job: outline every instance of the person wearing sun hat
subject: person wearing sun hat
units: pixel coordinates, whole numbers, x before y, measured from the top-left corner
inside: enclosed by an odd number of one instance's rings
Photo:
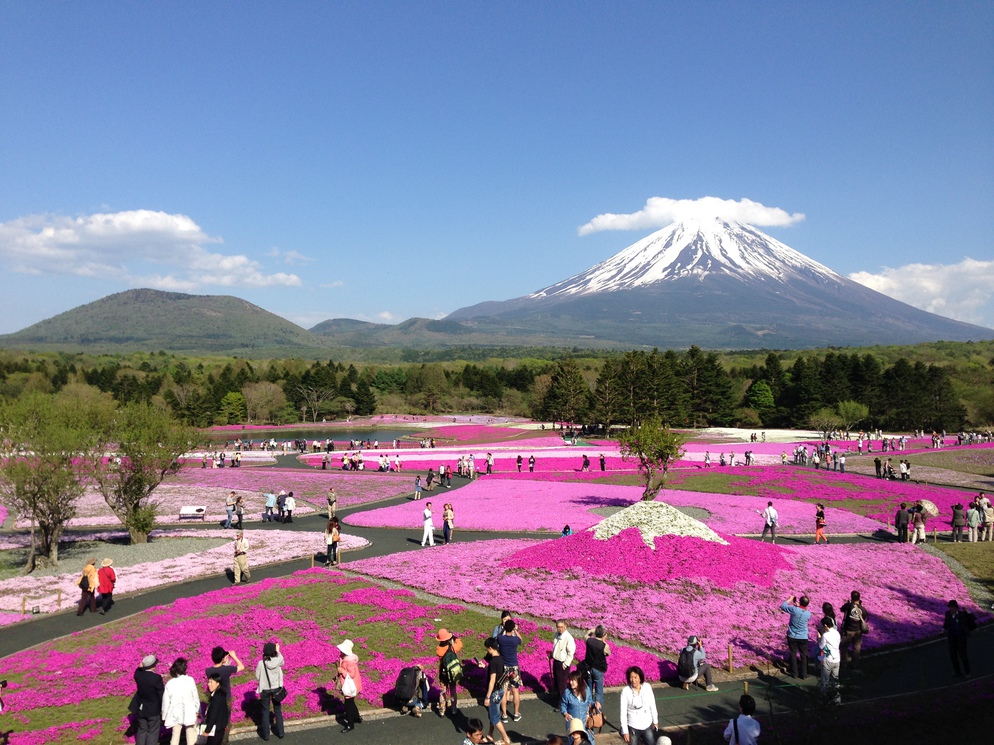
[[[128,709],[135,717],[137,729],[135,744],[140,745],[154,745],[158,743],[161,726],[162,702],[164,687],[164,682],[161,676],[152,669],[158,664],[157,656],[148,653],[141,661],[140,666],[133,672],[137,690]]]
[[[351,732],[357,723],[363,723],[354,699],[362,692],[362,680],[358,666],[358,658],[353,651],[354,644],[349,638],[336,646],[342,656],[338,663],[336,687],[343,694],[345,709],[343,717],[344,726],[341,733]]]
[[[81,590],[81,597],[78,605],[77,616],[82,616],[88,607],[91,613],[96,612],[97,608],[95,597],[98,583],[98,573],[96,567],[97,558],[93,557],[88,560],[77,583]]]
[[[113,562],[112,558],[105,558],[101,563],[101,568],[97,571],[98,581],[97,589],[101,596],[99,607],[99,612],[102,616],[109,610],[113,604],[113,591],[117,580],[116,573],[112,566]]]
[[[568,731],[568,741],[569,745],[580,745],[583,743],[590,743],[591,741],[583,721],[577,718],[570,720]]]
[[[438,713],[440,717],[448,713],[451,699],[452,715],[458,715],[457,696],[457,686],[462,676],[462,668],[459,656],[463,647],[461,639],[455,636],[448,629],[442,628],[437,632],[436,639],[437,643],[436,656],[440,659],[438,678],[441,688]]]

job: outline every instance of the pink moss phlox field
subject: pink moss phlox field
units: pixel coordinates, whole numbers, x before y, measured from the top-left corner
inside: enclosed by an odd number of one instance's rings
[[[313,499],[321,506],[330,486],[335,488],[340,507],[387,499],[413,490],[413,476],[368,471],[359,473],[330,469],[326,471],[311,472],[302,470],[272,469],[261,470],[245,469],[185,469],[167,482],[173,484],[185,484],[217,489],[217,500],[223,509],[225,490],[241,490],[260,493],[283,489],[294,492],[296,499]]]
[[[881,501],[884,505],[868,513],[868,517],[890,523],[901,502],[912,504],[919,499],[930,499],[940,509],[940,518],[947,523],[955,503],[968,504],[970,494],[964,491],[906,481],[878,479],[856,474],[845,474],[796,466],[740,469],[741,485],[765,498],[776,500],[789,498],[823,502],[828,506],[831,501],[856,499]]]
[[[0,504],[0,527],[5,522],[9,513],[6,507]]]
[[[225,540],[225,544],[199,552],[152,562],[117,568],[118,581],[114,590],[118,595],[159,586],[166,583],[222,573],[233,565],[233,531],[202,530],[155,530],[151,538],[189,537]],[[56,575],[20,577],[0,581],[0,609],[18,611],[25,596],[29,607],[38,605],[44,613],[58,611],[58,589],[62,590],[62,609],[69,607],[80,597],[76,584],[82,568],[81,564],[68,572]],[[271,530],[245,530],[245,536],[249,543],[249,565],[253,566],[284,561],[324,552],[326,548],[323,532]],[[346,552],[369,545],[365,539],[343,533],[340,548]],[[106,533],[80,537],[84,540],[122,538],[125,533]]]
[[[353,571],[397,581],[453,598],[472,598],[496,608],[512,607],[525,614],[548,618],[558,615],[581,627],[603,622],[614,636],[636,641],[662,653],[675,656],[689,634],[706,635],[716,646],[708,656],[721,662],[727,644],[733,644],[735,665],[753,664],[781,654],[787,618],[778,607],[789,595],[809,594],[814,608],[829,600],[838,608],[853,589],[860,589],[871,619],[872,632],[863,643],[869,649],[940,635],[945,604],[949,598],[958,598],[981,618],[988,616],[969,601],[969,592],[941,561],[908,544],[807,546],[794,548],[757,544],[755,549],[780,556],[763,561],[753,581],[740,581],[730,588],[724,574],[730,567],[714,561],[690,572],[697,577],[677,577],[667,581],[643,583],[638,569],[618,560],[616,576],[596,576],[579,567],[560,569],[510,567],[519,551],[535,551],[536,540],[496,540],[469,544],[455,543],[433,549],[428,563],[419,552],[364,559],[349,566]],[[772,580],[763,574],[773,561],[784,561],[793,568],[775,570]],[[548,541],[572,553],[572,547],[560,538]],[[715,543],[700,550],[717,552]],[[536,554],[526,552],[523,564]],[[666,623],[647,622],[662,617]]]
[[[401,668],[413,663],[422,664],[434,684],[438,667],[433,635],[443,625],[464,638],[464,659],[481,655],[486,634],[459,627],[456,617],[463,609],[458,605],[416,604],[414,592],[370,587],[353,588],[343,593],[343,602],[373,609],[370,620],[396,624],[409,640],[404,646],[414,651],[413,661],[404,661],[391,649],[372,649],[363,633],[363,626],[342,618],[328,630],[307,617],[307,612],[288,606],[272,608],[255,603],[262,593],[275,589],[289,596],[292,590],[311,583],[349,584],[340,573],[317,569],[297,572],[288,578],[266,580],[253,585],[208,593],[147,611],[138,630],[133,624],[112,630],[108,643],[93,643],[86,632],[77,632],[80,643],[73,651],[56,651],[51,643],[7,657],[4,668],[7,675],[30,674],[31,686],[12,685],[4,699],[11,713],[20,716],[35,709],[95,698],[120,697],[124,703],[134,690],[132,674],[143,654],[154,653],[161,659],[160,672],[179,655],[190,660],[190,672],[200,684],[214,644],[235,650],[251,671],[256,667],[264,642],[279,641],[284,658],[287,686],[291,693],[283,707],[288,720],[324,714],[341,703],[332,691],[338,652],[335,646],[347,637],[353,639],[364,681],[361,704],[384,706]],[[519,625],[524,641],[519,657],[526,689],[540,691],[551,686],[547,654],[551,649],[552,628],[524,620]],[[651,654],[615,645],[608,684],[619,685],[626,665],[639,664],[651,675],[670,674],[671,664]],[[248,721],[243,708],[255,698],[256,683],[249,671],[233,678],[233,721],[239,725]],[[483,673],[467,664],[464,688],[482,695]],[[19,734],[16,742],[46,742],[66,728],[60,728],[54,735],[49,731]],[[94,720],[76,724],[86,734],[102,721]]]
[[[730,545],[682,536],[668,535],[655,538],[655,551],[644,543],[638,528],[628,528],[609,540],[597,540],[591,531],[582,531],[558,540],[546,541],[519,551],[501,561],[501,566],[511,569],[543,569],[555,573],[576,570],[596,577],[619,578],[627,582],[648,584],[681,579],[705,579],[717,588],[734,589],[739,582],[749,582],[766,587],[772,586],[776,571],[789,571],[792,567],[783,557],[783,548],[731,536],[722,536]]]
[[[778,494],[769,498],[665,489],[656,499],[677,507],[686,506],[704,508],[712,514],[702,521],[717,532],[737,535],[761,533],[765,522],[760,513],[766,508],[768,501],[773,501],[778,513],[778,533],[810,535],[815,531],[815,506],[806,502],[791,501]],[[828,502],[826,509],[826,534],[872,534],[887,527],[882,523],[845,510],[835,509]]]
[[[596,484],[554,483],[519,480],[512,481],[484,476],[452,493],[443,489],[425,493],[422,501],[412,501],[350,515],[346,520],[346,524],[367,527],[420,528],[425,501],[438,501],[436,524],[440,524],[441,501],[453,503],[456,529],[495,531],[559,531],[568,523],[575,531],[595,524],[603,518],[589,510],[606,507],[627,507],[639,499],[639,488]]]
[[[535,434],[534,430],[522,429],[511,427],[496,427],[483,424],[457,424],[450,426],[439,426],[417,433],[414,437],[429,437],[448,442],[499,442],[507,440],[517,435],[523,435],[529,433]]]

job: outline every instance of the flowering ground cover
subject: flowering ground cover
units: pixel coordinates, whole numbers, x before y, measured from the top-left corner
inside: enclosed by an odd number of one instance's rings
[[[222,515],[224,499],[228,490],[252,492],[259,498],[262,492],[282,489],[293,491],[299,507],[301,499],[312,500],[319,506],[324,506],[328,489],[333,486],[336,491],[339,508],[390,498],[413,491],[413,476],[368,471],[360,472],[345,472],[337,470],[310,472],[299,469],[268,469],[264,470],[246,469],[184,469],[164,483],[168,485],[184,485],[216,490],[215,503],[220,502]]]
[[[421,526],[425,500],[448,501],[453,504],[456,529],[480,531],[545,531],[558,533],[567,523],[575,532],[591,526],[604,518],[597,510],[628,507],[641,499],[641,487],[591,483],[556,482],[501,478],[481,478],[452,493],[442,490],[424,493],[423,501],[411,501],[350,515],[345,523],[357,526],[417,529]],[[700,507],[711,513],[703,522],[716,531],[733,534],[756,534],[762,531],[763,521],[760,515],[769,499],[765,497],[684,491],[667,488],[656,499],[678,507]],[[778,492],[774,501],[780,515],[779,531],[785,534],[812,534],[814,530],[814,507],[806,502],[790,501]],[[854,533],[871,534],[885,527],[881,522],[829,506],[826,514],[829,533]]]
[[[78,719],[77,701],[87,701],[86,731],[102,741],[118,740],[128,725],[121,717],[134,690],[132,674],[142,656],[152,652],[160,658],[159,673],[178,655],[190,659],[190,672],[201,685],[211,649],[217,643],[234,650],[253,671],[266,641],[280,642],[289,696],[282,706],[287,720],[340,712],[341,699],[333,690],[338,644],[347,637],[353,639],[364,683],[359,706],[392,704],[388,696],[402,667],[422,663],[434,683],[438,665],[433,637],[440,626],[464,638],[463,658],[482,656],[483,642],[497,619],[457,605],[441,605],[417,599],[413,592],[388,589],[317,568],[281,578],[188,599],[13,655],[4,660],[4,674],[9,682],[5,729],[13,730],[11,743],[34,745],[52,742],[74,742],[80,731],[69,724]],[[546,654],[551,648],[552,627],[522,619],[520,627],[524,641],[519,655],[526,690],[545,690],[550,684]],[[619,684],[625,666],[639,663],[654,680],[673,666],[648,653],[618,645],[613,655],[610,684]],[[255,683],[251,671],[233,678],[233,725],[245,724],[259,709]],[[484,672],[467,664],[464,687],[478,696],[483,694]]]
[[[709,656],[724,665],[726,644],[733,645],[735,665],[758,663],[781,653],[787,616],[779,611],[780,602],[791,595],[809,594],[816,609],[827,600],[838,608],[852,589],[860,589],[871,620],[872,631],[863,644],[868,650],[939,635],[947,599],[958,597],[983,619],[988,616],[966,600],[969,596],[961,581],[940,560],[908,544],[811,546],[790,548],[723,536],[729,545],[673,536],[657,538],[655,552],[646,547],[634,529],[602,542],[593,540],[588,533],[543,541],[503,540],[441,546],[432,550],[430,564],[417,552],[365,559],[351,564],[350,569],[370,576],[391,579],[453,597],[482,597],[495,608],[509,607],[534,616],[562,615],[578,626],[601,622],[618,638],[637,641],[662,654],[675,655],[688,634],[704,635],[718,645]]]
[[[0,526],[2,526],[6,520],[9,513],[7,509],[4,505],[0,504]]]
[[[219,487],[211,485],[200,485],[171,483],[172,479],[166,481],[154,491],[152,500],[157,506],[157,523],[161,525],[179,523],[178,515],[181,507],[189,505],[208,507],[204,521],[218,523],[226,517],[225,502],[228,491],[235,490],[245,501],[245,511],[242,522],[260,522],[265,500],[260,491]],[[120,521],[111,511],[103,497],[96,489],[88,488],[77,504],[77,516],[66,524],[68,528],[120,525]],[[301,515],[313,513],[315,509],[306,502],[298,499],[295,514]],[[260,476],[256,478],[257,482],[268,486],[274,480],[260,475],[268,472],[259,472]],[[31,523],[21,517],[14,526],[18,528],[27,528]],[[220,471],[204,471],[204,473],[215,473]],[[244,483],[252,479],[240,479]],[[240,469],[223,469],[236,471]]]
[[[687,472],[672,474],[670,484],[686,490],[723,491],[753,494],[767,499],[780,500],[792,499],[830,504],[885,522],[890,522],[901,502],[912,504],[919,499],[927,499],[936,503],[942,516],[950,516],[952,504],[965,503],[967,496],[957,490],[905,481],[868,478],[863,475],[821,470],[798,466],[762,467],[730,469],[716,473]]]
[[[127,567],[117,566],[118,581],[115,590],[118,595],[155,587],[167,583],[223,573],[232,566],[232,549],[233,531],[215,530],[155,530],[151,536],[152,540],[184,537],[225,540],[225,544],[219,546],[212,540],[206,550],[153,562],[148,562]],[[60,574],[54,575],[21,577],[0,581],[0,610],[19,611],[25,597],[27,607],[38,606],[45,613],[59,610],[59,589],[62,593],[61,608],[67,608],[80,597],[76,584],[82,566]],[[290,560],[326,551],[324,536],[322,532],[294,532],[283,530],[245,530],[245,536],[249,543],[249,567]],[[122,531],[80,535],[80,541],[122,540],[127,534]],[[343,533],[340,549],[350,551],[368,545],[368,540]],[[4,547],[27,544],[27,536],[12,536],[4,542]]]

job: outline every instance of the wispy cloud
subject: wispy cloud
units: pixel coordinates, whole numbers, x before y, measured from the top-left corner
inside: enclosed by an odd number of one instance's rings
[[[32,215],[0,223],[0,259],[16,272],[39,275],[53,274],[116,279],[129,285],[188,291],[205,286],[244,287],[298,286],[302,283],[298,275],[283,273],[265,273],[260,263],[240,254],[226,254],[209,250],[206,246],[224,242],[218,237],[209,236],[188,216],[149,210],[136,210],[74,217],[55,215]]]
[[[709,196],[697,199],[674,199],[662,197],[650,197],[642,209],[633,213],[623,214],[605,213],[597,216],[579,228],[578,232],[581,236],[604,230],[640,230],[661,228],[675,222],[714,217],[759,226],[788,226],[803,220],[805,216],[801,213],[790,214],[779,207],[768,207],[748,199],[727,200]]]
[[[329,289],[342,287],[346,284],[341,280],[336,280],[334,281],[320,284],[319,287]]]
[[[291,265],[298,265],[312,262],[314,259],[294,250],[284,250],[277,247],[274,247],[267,252],[267,256],[280,259],[286,264]]]
[[[921,309],[958,320],[994,328],[994,300],[990,289],[994,284],[994,261],[983,261],[966,258],[957,264],[912,264],[896,268],[885,267],[879,273],[858,272],[848,275],[851,279],[872,289]]]

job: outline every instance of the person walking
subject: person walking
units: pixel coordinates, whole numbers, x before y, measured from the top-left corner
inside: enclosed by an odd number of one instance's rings
[[[899,508],[895,515],[894,523],[897,534],[897,539],[899,543],[907,543],[909,539],[908,532],[910,517],[906,503],[901,503]]]
[[[101,563],[101,567],[97,573],[98,578],[97,589],[100,594],[99,613],[103,615],[110,610],[113,604],[113,593],[117,578],[116,573],[112,566],[113,562],[112,558],[105,558]]]
[[[971,670],[968,655],[967,643],[969,635],[975,628],[975,619],[972,613],[960,610],[956,600],[950,600],[947,605],[943,626],[947,639],[950,658],[953,666],[954,676],[959,677],[965,672],[966,677],[971,677]]]
[[[82,616],[88,607],[91,613],[97,612],[97,608],[95,596],[99,582],[96,566],[97,559],[94,557],[89,559],[83,569],[79,580],[77,580],[77,585],[81,591],[81,596],[78,605],[77,616]]]
[[[421,476],[417,475],[415,479],[414,494],[414,500],[416,501],[421,499],[422,495],[422,485]]]
[[[327,497],[328,519],[331,520],[335,515],[337,507],[337,495],[334,487],[332,485],[329,489]]]
[[[925,513],[920,503],[915,506],[911,512],[910,518],[912,529],[911,543],[916,545],[919,541],[923,543],[926,541],[926,534],[925,530],[926,522]]]
[[[459,657],[463,647],[462,641],[445,628],[441,628],[437,633],[436,638],[437,644],[436,655],[439,659],[438,679],[441,689],[440,693],[438,715],[444,717],[449,711],[450,705],[453,717],[459,714],[457,696],[457,686],[462,678],[462,666]]]
[[[584,676],[580,671],[574,671],[569,674],[567,686],[560,696],[560,713],[564,716],[567,728],[572,720],[584,722],[592,710],[599,711],[600,707],[594,701]],[[593,733],[587,728],[586,733],[592,742],[594,738]]]
[[[195,745],[198,734],[196,725],[200,710],[200,701],[197,685],[193,678],[187,674],[188,664],[185,658],[181,657],[176,659],[170,668],[170,679],[165,683],[162,701],[162,713],[163,725],[171,730],[170,745],[179,745],[182,732],[186,731],[186,745]]]
[[[341,654],[337,669],[336,688],[343,694],[345,711],[343,717],[344,728],[340,732],[345,733],[351,732],[357,723],[363,722],[356,705],[355,699],[362,691],[362,680],[358,666],[358,658],[353,651],[353,642],[347,639],[337,646]]]
[[[282,524],[285,520],[285,506],[287,495],[286,491],[281,489],[277,496],[276,502],[278,518],[278,522]]]
[[[951,523],[952,533],[952,542],[962,542],[963,530],[966,525],[966,517],[964,507],[960,502],[952,507],[952,519]]]
[[[223,526],[226,530],[232,528],[232,524],[234,513],[236,498],[236,494],[234,491],[230,491],[226,499],[225,510],[226,508],[226,520]]]
[[[528,461],[529,472],[534,472],[535,465],[536,461],[534,455],[530,455]]]
[[[235,517],[237,530],[242,530],[243,524],[245,505],[244,497],[240,495],[236,498],[235,507]]]
[[[608,658],[612,652],[607,642],[607,630],[603,625],[599,625],[594,629],[590,631],[585,641],[585,656],[584,661],[590,672],[592,695],[595,701],[599,706],[603,706],[604,686],[604,680],[608,667]]]
[[[164,691],[164,683],[161,675],[153,671],[158,662],[155,655],[149,654],[142,658],[140,666],[134,671],[134,680],[137,687],[129,709],[135,718],[137,728],[135,745],[158,745],[162,719],[162,702]]]
[[[564,620],[560,619],[556,621],[556,632],[554,636],[552,649],[549,653],[550,662],[556,692],[561,696],[567,691],[571,667],[576,654],[576,643]]]
[[[803,680],[807,678],[809,633],[808,626],[811,614],[807,609],[810,602],[808,596],[801,596],[799,600],[796,596],[791,596],[780,605],[780,611],[790,614],[787,637],[790,677]],[[800,658],[800,669],[798,672],[798,658]]]
[[[824,540],[827,545],[830,542],[824,534],[824,530],[826,523],[824,505],[819,503],[816,507],[815,543],[818,544],[820,540]]]
[[[521,472],[523,460],[522,456],[519,454],[516,458],[516,462],[517,472]]]
[[[650,685],[645,682],[645,674],[639,666],[632,666],[627,669],[626,676],[627,684],[621,693],[620,708],[621,734],[625,742],[634,745],[671,745],[671,739],[665,736],[655,737],[658,726],[658,715],[653,692]]]
[[[724,739],[732,745],[757,745],[761,729],[759,723],[753,718],[756,708],[756,701],[748,694],[743,694],[739,700],[739,716],[730,720],[723,734]]]
[[[454,529],[454,510],[451,503],[446,503],[443,508],[443,513],[442,517],[443,523],[443,543],[447,545],[451,542]]]
[[[761,514],[764,520],[764,525],[761,537],[761,542],[765,540],[766,533],[771,532],[772,542],[774,545],[776,541],[776,529],[778,522],[778,512],[774,507],[772,501],[768,501],[767,508]]]
[[[423,534],[421,545],[424,548],[426,545],[434,547],[434,526],[432,516],[432,503],[428,501],[422,514],[423,518]]]
[[[840,649],[841,640],[833,616],[824,616],[817,629],[818,637],[819,660],[821,664],[820,679],[821,692],[823,697],[830,698],[835,703],[841,703],[838,691],[839,671],[841,662]]]
[[[240,530],[236,536],[234,543],[234,565],[233,569],[234,577],[234,584],[236,585],[243,581],[247,583],[250,580],[251,574],[248,567],[247,552],[249,547],[248,541],[244,538],[244,533]],[[244,574],[244,581],[242,578]]]
[[[978,538],[979,528],[982,522],[981,512],[976,502],[972,500],[965,516],[968,533],[968,542],[977,542]]]
[[[255,675],[262,710],[259,733],[264,742],[269,740],[271,730],[281,740],[284,736],[284,721],[282,711],[282,698],[277,694],[284,685],[283,667],[284,661],[278,643],[266,642],[263,648],[263,655],[256,668]]]
[[[284,504],[285,512],[285,518],[283,522],[288,523],[293,523],[292,514],[296,507],[296,502],[292,491],[287,494]]]
[[[339,518],[333,517],[328,520],[325,532],[326,556],[325,567],[333,566],[338,564],[338,549],[340,541],[340,537]]]
[[[264,493],[265,500],[264,507],[263,522],[274,522],[274,513],[277,503],[277,498],[275,492]]]
[[[853,590],[850,595],[850,600],[842,605],[840,610],[843,620],[843,625],[841,631],[841,640],[842,662],[845,666],[855,668],[859,665],[863,635],[868,629],[868,616],[861,599],[861,593],[857,590]]]
[[[509,738],[502,722],[501,711],[501,703],[504,696],[506,685],[506,678],[504,666],[499,650],[497,639],[492,637],[485,641],[485,660],[480,666],[486,668],[486,676],[487,684],[483,704],[487,707],[490,726],[488,736],[492,738],[495,728],[501,735],[503,743],[511,743]]]
[[[508,699],[513,699],[513,721],[518,722],[522,717],[520,711],[520,689],[522,685],[518,652],[522,639],[516,627],[516,622],[509,617],[503,624],[503,633],[496,637],[501,657],[504,664],[506,683],[505,692],[501,702],[502,721],[508,721],[507,707]]]
[[[606,469],[606,460],[605,456],[602,452],[599,456],[599,461],[600,471],[604,472]]]

